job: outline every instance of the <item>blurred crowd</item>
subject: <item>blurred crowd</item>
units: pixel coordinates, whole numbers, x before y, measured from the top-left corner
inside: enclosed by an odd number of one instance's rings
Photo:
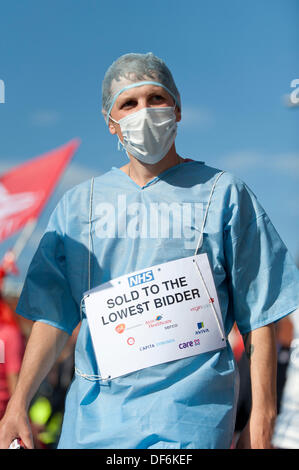
[[[272,441],[272,449],[299,449],[299,310],[296,311],[275,323],[276,333],[277,359],[277,416]],[[234,441],[231,447],[235,447],[237,440],[249,417],[251,406],[251,388],[249,364],[244,348],[243,339],[235,324],[229,336],[229,340],[232,347],[239,371],[240,379],[240,386],[235,428]]]
[[[277,403],[278,415],[273,438],[273,448],[299,448],[299,310],[276,323],[277,351]],[[51,449],[56,448],[60,433],[64,410],[65,395],[72,379],[74,371],[74,349],[80,325],[78,325],[51,371],[41,385],[32,402],[29,411],[29,416],[32,427],[35,449]],[[32,322],[15,314],[15,310],[18,300],[17,296],[3,296],[0,289],[0,420],[4,413],[6,406],[16,384],[26,344],[30,334]],[[229,338],[240,373],[240,388],[233,448],[241,431],[248,420],[251,404],[250,381],[249,367],[243,344],[243,340],[235,324]]]
[[[60,433],[63,417],[65,396],[73,376],[74,366],[74,350],[77,336],[80,326],[78,326],[69,340],[55,364],[46,378],[42,383],[38,391],[32,401],[29,410],[29,416],[33,434],[34,444],[36,449],[49,449],[56,448]],[[5,411],[9,399],[15,388],[23,357],[27,341],[30,335],[32,325],[31,321],[19,316],[14,312],[19,298],[12,296],[3,297],[0,292],[0,414],[0,420]]]

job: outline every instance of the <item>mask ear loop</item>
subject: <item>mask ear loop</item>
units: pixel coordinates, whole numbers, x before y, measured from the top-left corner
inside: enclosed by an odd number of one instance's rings
[[[194,254],[195,257],[197,253],[202,246],[203,242],[203,238],[204,228],[206,223],[208,212],[216,185],[219,179],[224,172],[225,171],[221,171],[217,176],[213,184],[210,194],[202,225],[200,232],[200,236]],[[213,302],[210,294],[199,266],[196,260],[197,259],[193,259],[199,274],[206,293],[213,311],[217,324],[220,333],[222,337],[222,341],[225,341],[225,333],[222,328]]]
[[[118,143],[117,147],[118,151],[120,151],[125,150],[125,146],[124,148],[123,144],[120,139],[118,135],[117,138],[118,136]],[[119,122],[115,120],[109,115],[109,119],[111,119],[114,123],[119,124]]]

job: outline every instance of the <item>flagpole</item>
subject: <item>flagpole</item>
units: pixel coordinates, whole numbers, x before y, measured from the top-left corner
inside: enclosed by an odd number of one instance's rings
[[[24,248],[32,234],[36,226],[37,222],[37,218],[33,219],[30,219],[27,223],[23,229],[14,246],[11,251],[13,252],[15,256],[15,260],[17,260]]]

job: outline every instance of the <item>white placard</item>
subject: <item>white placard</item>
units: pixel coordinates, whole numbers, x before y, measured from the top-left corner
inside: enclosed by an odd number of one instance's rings
[[[86,313],[98,366],[102,377],[115,378],[140,369],[226,347],[222,318],[216,290],[207,254],[200,254],[193,256],[182,258],[133,272],[111,280],[89,291],[84,294]]]

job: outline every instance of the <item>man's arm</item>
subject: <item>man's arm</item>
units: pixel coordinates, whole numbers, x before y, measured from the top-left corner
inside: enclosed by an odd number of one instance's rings
[[[244,341],[245,351],[249,361],[251,382],[252,406],[250,416],[247,424],[241,434],[236,448],[247,449],[267,449],[271,448],[271,440],[277,412],[276,382],[277,364],[277,357],[275,331],[274,324],[270,324],[252,331],[243,337]]]
[[[33,441],[28,416],[28,409],[31,401],[41,383],[52,367],[59,356],[69,337],[67,333],[50,325],[40,322],[35,322],[29,338],[24,356],[20,373],[16,387],[7,407],[6,413],[0,423],[0,449],[8,448],[13,439],[18,437],[21,438],[27,448],[33,448]]]

